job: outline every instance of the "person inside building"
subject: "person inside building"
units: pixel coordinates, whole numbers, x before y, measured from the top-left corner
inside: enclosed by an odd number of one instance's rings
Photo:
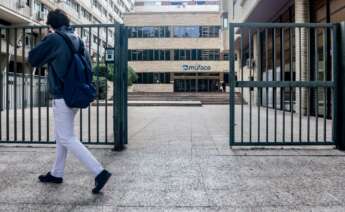
[[[92,191],[94,193],[99,193],[111,176],[111,173],[104,169],[102,165],[98,162],[92,154],[77,138],[74,131],[74,119],[78,109],[68,107],[63,97],[63,82],[67,72],[69,67],[69,63],[72,59],[72,52],[66,41],[61,34],[67,35],[70,40],[76,49],[80,49],[83,44],[81,40],[70,26],[70,20],[62,10],[57,9],[49,12],[47,19],[47,23],[53,30],[29,52],[28,62],[34,67],[39,67],[48,63],[48,77],[49,91],[53,98],[53,106],[55,130],[56,148],[56,158],[51,171],[44,175],[39,176],[39,181],[43,183],[55,183],[59,184],[63,182],[64,171],[67,152],[70,151],[95,177],[95,186]],[[84,48],[84,53],[91,67],[91,61],[89,55]]]

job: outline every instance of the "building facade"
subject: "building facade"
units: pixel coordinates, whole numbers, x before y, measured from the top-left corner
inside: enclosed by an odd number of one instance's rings
[[[47,28],[39,28],[34,26],[41,25],[45,25],[48,12],[55,9],[60,9],[64,11],[70,19],[72,25],[99,24],[111,24],[116,22],[123,23],[123,15],[133,9],[134,5],[134,0],[0,0],[0,101],[0,108],[3,109],[8,103],[10,108],[17,107],[26,107],[31,104],[35,105],[45,101],[48,105],[48,97],[46,77],[47,75],[47,70],[44,66],[38,69],[33,69],[27,62],[28,52],[47,34]],[[89,51],[95,65],[104,62],[106,48],[113,48],[115,27],[106,27],[93,27],[77,28],[76,33],[84,40],[85,46]],[[32,28],[27,26],[33,26]]]
[[[139,77],[134,87],[134,91],[175,92],[195,92],[218,91],[224,80],[224,74],[227,73],[228,67],[227,54],[224,54],[220,30],[220,20],[218,12],[183,12],[151,13],[146,12],[144,13],[132,13],[125,16],[125,23],[129,28],[129,65],[135,70]]]
[[[202,5],[192,1],[182,1],[178,2],[166,1],[158,1],[157,5],[146,4],[147,1],[138,1],[134,10],[137,12],[126,14],[124,22],[129,29],[129,65],[135,70],[139,77],[133,88],[135,92],[213,92],[222,90],[225,82],[228,71],[228,53],[225,51],[222,38],[222,24],[218,9],[218,2],[214,1],[203,1]],[[163,12],[157,12],[151,7],[162,8]],[[184,4],[189,9],[182,9]],[[214,11],[212,5],[217,7]]]
[[[184,12],[182,11],[189,12],[202,12],[206,11],[213,12],[218,12],[219,10],[219,0],[136,0],[135,3],[134,12]]]
[[[134,6],[134,0],[128,0],[62,0],[0,0],[0,26],[12,26],[45,25],[48,12],[58,8],[66,12],[70,19],[72,24],[102,24],[118,22],[123,23],[123,14],[130,11]],[[10,54],[10,67],[14,66],[14,45],[18,48],[25,48],[16,52],[17,57],[16,60],[16,67],[23,67],[24,72],[29,72],[28,64],[25,63],[28,52],[32,46],[44,36],[44,30],[40,31],[36,29],[32,31],[28,30],[22,32],[18,29],[16,34],[14,30],[10,30],[7,37],[5,29],[0,29],[1,36],[0,62],[1,70],[5,73],[7,54]],[[106,39],[113,40],[114,29],[107,30],[103,29],[98,32],[96,28],[89,28],[91,29],[77,30],[77,32],[83,39],[86,45],[90,50],[91,55],[95,60],[97,49],[97,45],[106,43]],[[104,48],[100,48],[100,53],[103,58]],[[7,43],[10,51],[6,52]],[[10,69],[9,72],[13,72],[13,68]],[[18,72],[22,72],[22,70],[15,70]],[[24,51],[25,55],[21,55]]]
[[[331,51],[330,47],[332,40],[330,32],[320,29],[313,31],[307,31],[306,29],[296,30],[291,33],[287,31],[277,32],[274,35],[272,30],[267,33],[261,31],[256,31],[252,32],[251,49],[248,42],[242,42],[243,48],[242,54],[240,51],[240,36],[237,36],[235,54],[237,59],[235,70],[239,80],[249,81],[254,80],[272,80],[274,79],[292,81],[317,80],[332,80]],[[341,0],[277,0],[273,1],[265,0],[231,0],[223,10],[228,12],[229,22],[273,22],[277,23],[281,22],[298,23],[335,23],[345,21],[345,1]],[[332,108],[331,91],[321,89],[317,91],[309,91],[305,89],[298,90],[278,89],[278,95],[271,89],[268,94],[258,90],[253,90],[243,93],[244,100],[254,99],[253,103],[259,105],[271,107],[278,107],[283,110],[300,111],[296,108],[302,108],[302,114],[311,114],[330,117],[332,113]],[[291,97],[293,100],[293,105],[285,105]],[[281,60],[283,49],[285,50],[285,60]],[[273,47],[271,43],[274,38],[277,44]],[[264,95],[269,95],[269,102],[265,102],[266,96]],[[272,63],[274,55],[276,58],[276,64]]]
[[[59,8],[66,12],[71,20],[72,24],[108,23],[114,23],[115,21],[122,22],[123,14],[132,10],[134,6],[134,0],[0,0],[0,24],[4,25],[44,24],[48,13],[51,10]]]

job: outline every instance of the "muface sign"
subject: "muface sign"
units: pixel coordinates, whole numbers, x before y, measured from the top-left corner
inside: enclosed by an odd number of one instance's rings
[[[211,66],[207,65],[203,65],[198,64],[194,65],[182,65],[182,70],[185,71],[211,71]]]

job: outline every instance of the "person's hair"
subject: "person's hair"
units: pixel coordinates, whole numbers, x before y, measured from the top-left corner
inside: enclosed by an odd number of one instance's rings
[[[55,9],[57,10],[50,11],[48,14],[47,20],[46,24],[51,26],[53,29],[57,29],[61,27],[62,26],[68,26],[70,25],[70,21],[65,12],[59,9]]]

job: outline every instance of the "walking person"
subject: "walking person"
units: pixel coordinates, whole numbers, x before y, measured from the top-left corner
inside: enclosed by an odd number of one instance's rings
[[[70,70],[76,67],[70,65],[71,61],[75,59],[75,54],[81,54],[82,59],[85,58],[84,69],[92,67],[90,57],[88,53],[85,49],[83,43],[70,26],[70,22],[65,13],[61,10],[57,9],[48,13],[47,24],[53,30],[30,51],[28,61],[34,67],[39,67],[48,63],[48,79],[49,91],[53,97],[53,108],[55,128],[54,131],[56,142],[56,158],[51,171],[44,175],[39,176],[39,181],[43,183],[56,183],[58,184],[63,182],[64,171],[67,152],[69,151],[95,176],[95,186],[92,190],[93,193],[99,193],[111,176],[111,173],[104,169],[91,153],[77,138],[74,131],[74,119],[76,114],[79,109],[67,106],[68,102],[64,95],[68,90],[67,82],[71,84],[71,79],[67,79],[75,70]],[[77,51],[73,52],[73,46]]]

